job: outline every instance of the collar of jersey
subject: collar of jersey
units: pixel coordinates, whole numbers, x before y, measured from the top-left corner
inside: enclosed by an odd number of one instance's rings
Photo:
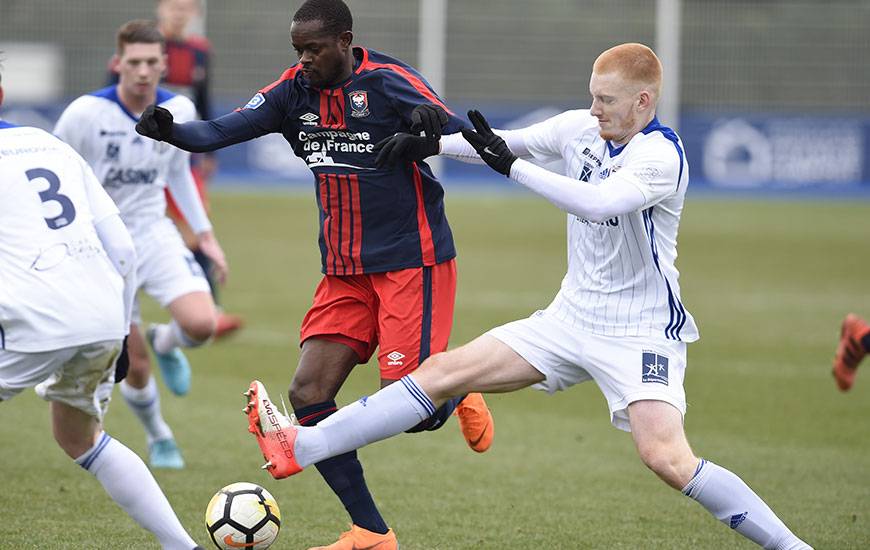
[[[658,117],[654,117],[647,126],[642,129],[640,133],[644,134],[648,134],[654,131],[666,128],[659,123]],[[611,141],[607,141],[606,143],[610,157],[612,158],[619,155],[624,150],[628,143],[618,147],[614,146]]]
[[[104,98],[117,104],[122,111],[130,118],[137,123],[139,118],[132,114],[120,100],[117,90],[118,85],[111,85],[91,93],[90,95]],[[172,98],[175,94],[162,88],[157,88],[156,101],[155,103],[159,105]]]

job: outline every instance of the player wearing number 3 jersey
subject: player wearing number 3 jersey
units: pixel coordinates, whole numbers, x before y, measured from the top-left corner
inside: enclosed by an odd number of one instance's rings
[[[154,325],[147,333],[168,388],[178,395],[186,395],[190,385],[190,368],[180,347],[196,347],[208,341],[215,331],[215,309],[206,277],[167,216],[164,189],[168,187],[197,236],[201,250],[212,259],[218,279],[223,279],[227,271],[224,255],[214,235],[192,178],[189,153],[142,137],[134,131],[141,111],[155,101],[173,111],[182,121],[195,118],[194,105],[186,98],[158,88],[159,78],[165,68],[164,39],[152,21],[132,21],[122,26],[118,33],[118,49],[112,61],[113,68],[119,75],[119,83],[75,99],[64,111],[55,127],[55,134],[73,147],[90,163],[102,185],[118,206],[122,218],[133,238],[138,254],[137,274],[141,288],[171,312],[173,320],[168,324]],[[129,342],[131,371],[120,386],[123,396],[146,430],[152,467],[181,468],[184,464],[171,430],[161,415],[159,394],[150,372],[151,368],[137,310],[134,314]]]
[[[17,394],[30,387],[50,403],[52,429],[57,442],[67,455],[98,480],[112,499],[143,527],[155,535],[163,548],[188,550],[197,546],[184,529],[145,463],[127,447],[104,432],[102,423],[111,398],[115,368],[129,324],[136,283],[136,253],[132,241],[119,216],[117,208],[85,161],[69,146],[41,129],[15,126],[0,119],[0,321],[0,410]],[[80,540],[79,546],[99,546],[98,540]],[[35,547],[43,547],[36,532],[29,539]],[[40,457],[21,457],[32,467]],[[22,438],[32,437],[31,433],[21,433]]]
[[[352,15],[341,0],[312,0],[304,3],[293,17],[291,39],[300,60],[274,82],[259,90],[242,109],[211,121],[174,124],[172,115],[158,105],[145,114],[136,130],[193,152],[209,151],[272,133],[281,133],[314,174],[314,188],[319,209],[321,265],[324,276],[315,292],[314,303],[303,320],[300,337],[303,351],[288,394],[299,423],[314,425],[336,411],[335,396],[354,365],[367,362],[377,347],[382,385],[388,384],[415,370],[430,354],[445,350],[452,324],[456,279],[454,242],[444,211],[443,190],[425,162],[409,162],[394,166],[378,166],[378,143],[398,132],[424,131],[435,152],[442,131],[457,132],[464,124],[451,113],[419,73],[401,61],[375,51],[352,45]],[[317,468],[344,504],[355,526],[333,548],[372,547],[395,548],[395,538],[379,514],[368,491],[355,452],[318,463]],[[429,430],[441,427],[455,408],[468,443],[476,451],[486,450],[492,440],[492,421],[480,394],[450,400],[415,430]],[[274,477],[286,476],[273,462],[267,467]]]

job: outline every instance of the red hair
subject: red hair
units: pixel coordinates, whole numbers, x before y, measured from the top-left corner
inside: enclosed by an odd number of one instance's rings
[[[662,78],[662,65],[655,53],[647,46],[637,43],[624,43],[608,49],[598,56],[593,66],[593,72],[599,74],[617,72],[625,79],[648,88],[657,97],[660,91]]]

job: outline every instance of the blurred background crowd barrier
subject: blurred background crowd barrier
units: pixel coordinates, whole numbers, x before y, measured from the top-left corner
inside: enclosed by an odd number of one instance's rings
[[[870,3],[865,0],[572,0],[463,2],[456,0],[348,0],[355,19],[355,43],[386,52],[419,68],[458,113],[475,106],[501,128],[519,127],[569,108],[589,107],[588,78],[594,58],[607,47],[635,40],[653,46],[665,62],[666,76],[660,119],[680,132],[691,167],[693,188],[759,192],[870,195]],[[154,16],[155,2],[102,0],[0,0],[0,46],[7,99],[1,114],[7,120],[50,128],[60,112],[72,98],[105,85],[117,27],[129,19]],[[273,81],[296,60],[289,43],[289,18],[302,2],[281,0],[207,0],[196,29],[213,43],[211,79],[216,115],[242,105],[260,88]],[[286,184],[312,181],[303,163],[294,157],[281,136],[270,136],[220,152],[220,180]],[[486,170],[448,162],[441,167],[450,186],[493,180]]]

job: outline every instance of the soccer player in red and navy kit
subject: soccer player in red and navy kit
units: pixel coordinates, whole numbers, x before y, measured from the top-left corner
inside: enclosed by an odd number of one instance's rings
[[[243,108],[214,120],[174,124],[170,113],[158,107],[148,108],[136,129],[142,134],[194,152],[209,151],[279,131],[315,174],[315,191],[320,214],[320,247],[324,277],[316,289],[313,304],[303,320],[301,331],[302,353],[288,393],[297,421],[312,426],[336,411],[335,394],[356,364],[366,363],[377,347],[382,387],[411,372],[429,355],[446,349],[452,322],[456,277],[454,240],[444,212],[443,189],[425,163],[411,162],[382,168],[377,162],[377,144],[399,132],[418,132],[421,126],[436,149],[441,131],[457,132],[464,123],[451,114],[424,79],[405,63],[372,50],[352,46],[352,15],[342,0],[307,0],[292,18],[291,39],[300,60],[277,80],[259,91]],[[369,493],[355,451],[318,463],[317,468],[349,512],[354,524],[330,549],[377,548],[385,550],[397,547],[396,537],[380,516]],[[440,428],[455,408],[467,444],[480,453],[490,447],[493,433],[492,418],[480,394],[448,402],[425,423],[410,431]],[[276,479],[288,475],[267,461],[267,468]],[[260,433],[255,433],[269,461]]]

